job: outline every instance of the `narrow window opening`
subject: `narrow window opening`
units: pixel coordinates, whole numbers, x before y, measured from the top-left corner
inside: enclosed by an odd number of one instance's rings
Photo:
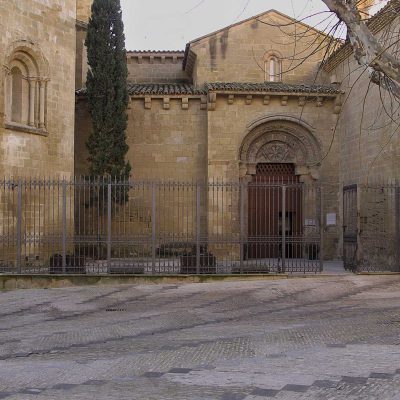
[[[282,63],[280,58],[275,55],[269,55],[265,57],[264,62],[264,67],[265,75],[264,79],[265,81],[274,82],[278,82],[282,81]]]
[[[12,122],[21,123],[22,121],[22,112],[23,90],[23,78],[22,73],[19,68],[15,67],[11,70],[12,84],[11,110],[11,118]]]

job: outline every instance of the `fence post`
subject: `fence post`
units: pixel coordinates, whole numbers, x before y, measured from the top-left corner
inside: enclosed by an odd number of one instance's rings
[[[323,188],[321,184],[320,189],[320,272],[323,272],[324,251],[324,235],[325,231],[324,226],[325,225],[324,220],[324,213],[323,192]]]
[[[199,275],[200,273],[200,235],[201,229],[200,225],[201,221],[200,215],[201,197],[201,188],[199,182],[197,182],[196,189],[196,274]]]
[[[18,181],[17,202],[17,233],[16,231],[17,247],[16,252],[17,257],[16,261],[17,265],[17,270],[19,274],[21,274],[22,248],[22,181],[20,180]]]
[[[67,227],[67,219],[66,212],[67,208],[66,201],[67,183],[65,179],[63,179],[62,184],[62,273],[66,275],[66,243],[67,235],[66,231]]]
[[[107,263],[109,269],[111,266],[111,250],[112,228],[112,185],[110,182],[108,185],[107,206]]]
[[[243,274],[244,256],[244,241],[245,237],[244,226],[244,216],[245,208],[244,210],[245,203],[246,185],[245,183],[241,183],[240,188],[240,202],[239,206],[240,210],[240,274]]]
[[[152,185],[152,271],[153,275],[155,273],[156,265],[156,186],[154,182]]]
[[[282,187],[282,273],[286,273],[286,187],[284,184]]]
[[[357,272],[362,268],[363,258],[363,253],[361,236],[362,230],[362,194],[363,196],[362,190],[362,186],[358,184],[357,185],[356,189],[357,207],[357,227],[356,250],[356,272]],[[368,190],[366,187],[366,191]]]
[[[398,186],[398,182],[396,179],[395,184],[394,192],[395,198],[395,246],[396,252],[395,254],[396,272],[400,272],[400,257],[399,259],[400,253],[400,206],[400,191]]]

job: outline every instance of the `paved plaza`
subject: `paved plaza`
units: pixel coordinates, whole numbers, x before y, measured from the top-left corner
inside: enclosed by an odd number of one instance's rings
[[[271,398],[279,400],[300,399],[400,399],[400,276],[364,276],[343,275],[302,279],[244,282],[227,282],[202,284],[83,287],[59,289],[0,292],[0,399],[14,400],[71,399],[139,399],[258,400]]]

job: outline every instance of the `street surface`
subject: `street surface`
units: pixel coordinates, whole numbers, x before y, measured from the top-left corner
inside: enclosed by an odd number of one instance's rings
[[[400,276],[343,276],[290,280],[151,286],[112,286],[0,292],[0,399],[15,400],[135,399],[146,400],[169,400],[192,399],[204,400],[319,399],[370,399],[389,400],[400,399]]]

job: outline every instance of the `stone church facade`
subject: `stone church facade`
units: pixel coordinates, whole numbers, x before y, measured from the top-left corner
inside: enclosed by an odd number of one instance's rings
[[[128,58],[130,102],[128,112],[128,158],[132,166],[132,179],[139,180],[208,181],[217,179],[232,182],[250,182],[258,175],[258,165],[275,164],[293,166],[293,176],[298,182],[324,185],[324,212],[338,215],[337,225],[326,228],[325,237],[326,254],[328,258],[340,257],[342,187],[383,173],[386,177],[399,178],[399,139],[392,135],[394,124],[385,117],[377,105],[379,90],[373,87],[367,98],[363,98],[369,81],[367,75],[356,76],[358,69],[350,48],[345,44],[322,65],[325,36],[279,12],[271,10],[187,43],[185,51],[128,51]],[[10,1],[0,3],[1,30],[8,33],[0,39],[0,54],[3,71],[0,87],[0,170],[3,175],[24,176],[63,176],[84,175],[88,172],[86,143],[91,127],[83,88],[87,69],[84,41],[91,0],[53,0],[51,7],[46,0],[24,0],[24,2]],[[396,25],[396,14],[381,12],[372,18],[370,23],[377,34],[390,24]],[[313,53],[295,68],[293,56],[304,52]],[[311,44],[310,32],[314,34]]]

